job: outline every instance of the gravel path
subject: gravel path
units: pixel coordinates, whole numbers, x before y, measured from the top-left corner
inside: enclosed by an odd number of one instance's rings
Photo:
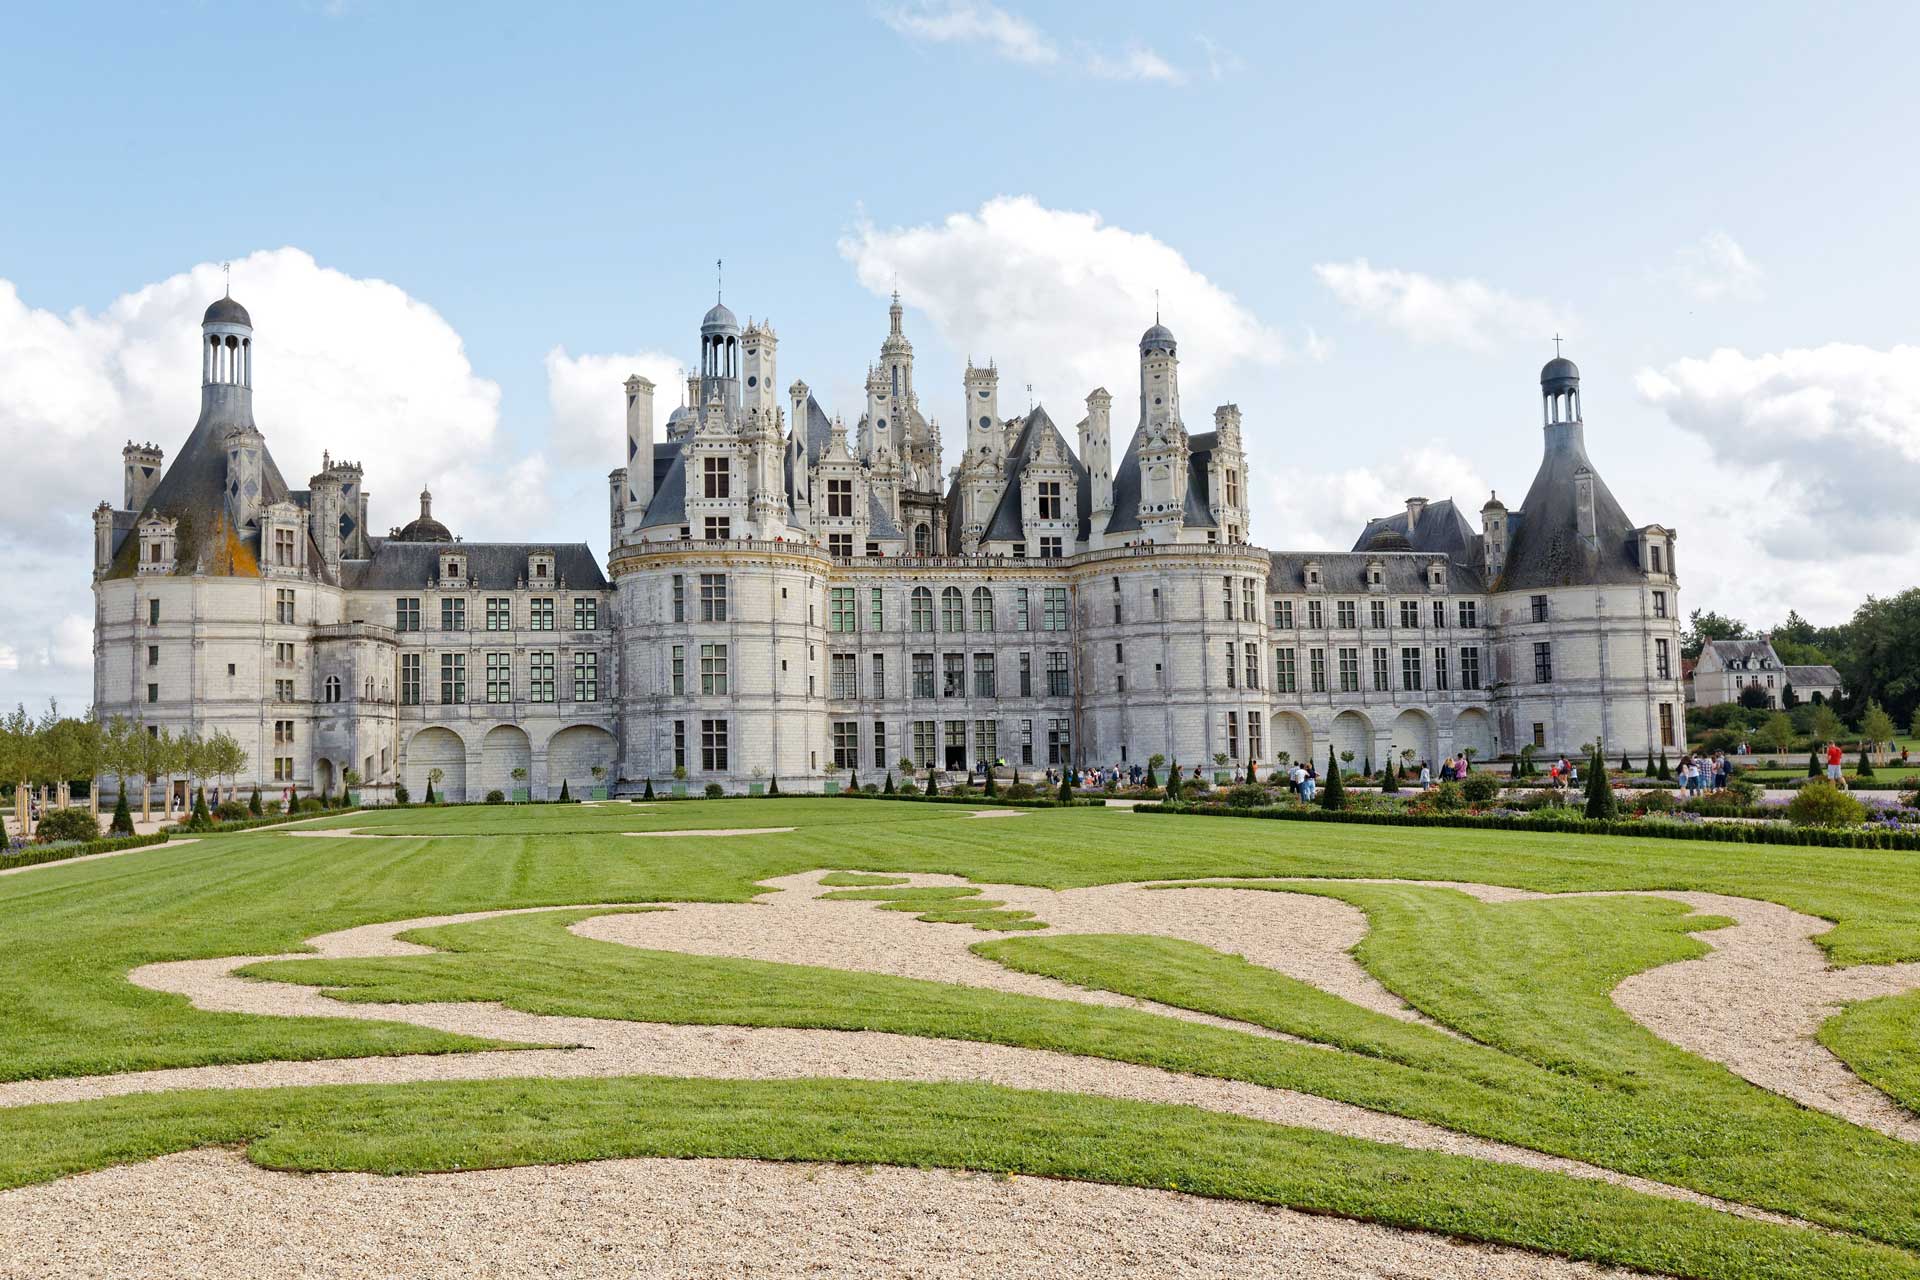
[[[0,1278],[66,1276],[76,1280],[195,1280],[208,1275],[298,1275],[309,1280],[344,1280],[368,1276],[534,1278],[586,1276],[867,1280],[974,1280],[981,1276],[1147,1277],[1188,1280],[1228,1275],[1256,1280],[1594,1280],[1628,1273],[1362,1222],[1138,1188],[942,1171],[722,1160],[621,1160],[413,1177],[342,1174],[297,1175],[261,1170],[229,1150],[186,1153],[0,1194]]]

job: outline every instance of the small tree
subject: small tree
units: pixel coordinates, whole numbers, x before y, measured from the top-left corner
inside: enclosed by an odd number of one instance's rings
[[[342,807],[352,808],[354,804],[353,789],[364,781],[357,769],[349,767],[342,771],[341,780],[343,789],[342,796]]]
[[[1781,752],[1791,748],[1795,735],[1791,718],[1785,711],[1776,711],[1768,716],[1756,735],[1761,744],[1775,752]]]
[[[1861,731],[1869,748],[1877,755],[1881,749],[1882,745],[1891,741],[1896,733],[1894,722],[1877,700],[1869,700],[1861,718]]]
[[[1811,720],[1811,731],[1814,738],[1819,742],[1837,741],[1845,734],[1845,727],[1840,717],[1829,704],[1822,703],[1816,707]]]
[[[1145,787],[1151,789],[1158,786],[1158,781],[1156,775],[1156,767],[1154,762],[1162,758],[1157,755],[1150,758],[1144,780]]]
[[[522,766],[516,766],[510,772],[510,777],[516,785],[516,790],[518,789],[517,784],[525,781],[528,775],[527,769]]]
[[[428,786],[426,790],[425,803],[431,805],[436,803],[435,787],[444,779],[445,774],[443,769],[437,766],[429,769],[428,774]]]
[[[594,765],[589,768],[596,789],[601,788],[604,784],[608,771],[604,766]]]
[[[1585,816],[1591,820],[1610,820],[1618,816],[1618,805],[1608,781],[1603,757],[1597,747],[1591,757],[1585,804]]]
[[[1780,703],[1782,708],[1790,709],[1798,704],[1800,700],[1792,683],[1789,681],[1784,683],[1781,692]]]
[[[256,817],[264,815],[264,809],[259,788],[257,784],[253,787],[248,803],[248,810],[251,815]]]
[[[1738,702],[1741,707],[1751,710],[1763,710],[1771,705],[1771,696],[1763,689],[1756,685],[1748,685],[1739,693]]]
[[[117,797],[109,829],[109,834],[120,835],[131,835],[135,832],[124,788],[122,787]]]
[[[204,790],[196,788],[188,826],[191,830],[203,830],[212,826],[212,820],[207,807]]]
[[[1323,808],[1330,810],[1343,810],[1347,805],[1347,799],[1338,761],[1335,758],[1333,748],[1329,745],[1327,775],[1324,786],[1320,792],[1320,800]],[[1350,763],[1353,752],[1345,752],[1345,757]]]
[[[1063,767],[1056,799],[1063,804],[1069,803],[1073,798],[1070,769]]]

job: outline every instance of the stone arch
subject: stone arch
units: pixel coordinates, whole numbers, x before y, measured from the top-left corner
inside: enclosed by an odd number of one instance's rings
[[[1471,747],[1474,752],[1474,759],[1482,762],[1492,760],[1497,754],[1497,745],[1492,721],[1486,712],[1478,708],[1465,708],[1458,713],[1453,724],[1453,746],[1456,751]]]
[[[318,795],[332,795],[336,781],[336,772],[331,761],[321,756],[315,763],[315,790]]]
[[[1395,763],[1406,763],[1405,751],[1413,751],[1412,767],[1416,769],[1422,761],[1437,770],[1437,742],[1433,718],[1423,710],[1409,708],[1400,712],[1391,724],[1391,751]],[[1377,762],[1383,767],[1385,762]]]
[[[1351,769],[1359,770],[1374,755],[1374,726],[1367,716],[1357,710],[1347,709],[1337,714],[1332,722],[1330,740],[1336,757],[1344,769],[1348,767],[1341,755],[1348,752],[1353,754]],[[1319,761],[1320,767],[1324,768],[1324,761]]]
[[[930,526],[924,522],[915,524],[913,538],[913,553],[921,557],[932,554],[932,532]]]
[[[510,796],[515,787],[530,787],[532,758],[530,739],[524,730],[515,725],[498,725],[488,731],[482,743],[480,789],[482,793],[499,790]],[[515,768],[527,769],[529,773],[527,781],[516,781],[511,774]]]
[[[597,785],[610,785],[614,780],[617,746],[614,736],[604,728],[592,725],[574,725],[560,729],[549,738],[547,745],[547,797],[557,797],[563,781],[568,785],[570,798],[587,799],[596,783],[591,771],[596,765],[605,769],[605,780]]]
[[[467,799],[467,753],[465,744],[453,730],[443,726],[428,726],[417,731],[407,744],[403,781],[414,799],[424,800],[432,769],[439,768],[444,775],[434,789],[437,798],[458,801]]]
[[[1310,725],[1304,717],[1295,712],[1283,711],[1274,714],[1271,724],[1272,746],[1277,761],[1283,752],[1290,761],[1305,764],[1313,760],[1313,739]]]

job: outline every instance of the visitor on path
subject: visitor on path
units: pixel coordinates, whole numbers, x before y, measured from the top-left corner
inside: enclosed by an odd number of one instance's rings
[[[1312,803],[1315,797],[1317,780],[1315,772],[1312,766],[1308,766],[1305,770],[1300,786],[1300,797],[1306,803]]]
[[[1422,760],[1419,776],[1419,783],[1422,790],[1430,789],[1433,783],[1428,763]]]
[[[1829,779],[1837,788],[1843,790],[1847,789],[1843,771],[1844,753],[1837,741],[1829,741],[1826,750],[1827,774]]]

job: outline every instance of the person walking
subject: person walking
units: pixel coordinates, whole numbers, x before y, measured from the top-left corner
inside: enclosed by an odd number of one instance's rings
[[[1827,776],[1835,787],[1841,790],[1847,790],[1843,769],[1844,753],[1837,741],[1830,741],[1826,748]]]

